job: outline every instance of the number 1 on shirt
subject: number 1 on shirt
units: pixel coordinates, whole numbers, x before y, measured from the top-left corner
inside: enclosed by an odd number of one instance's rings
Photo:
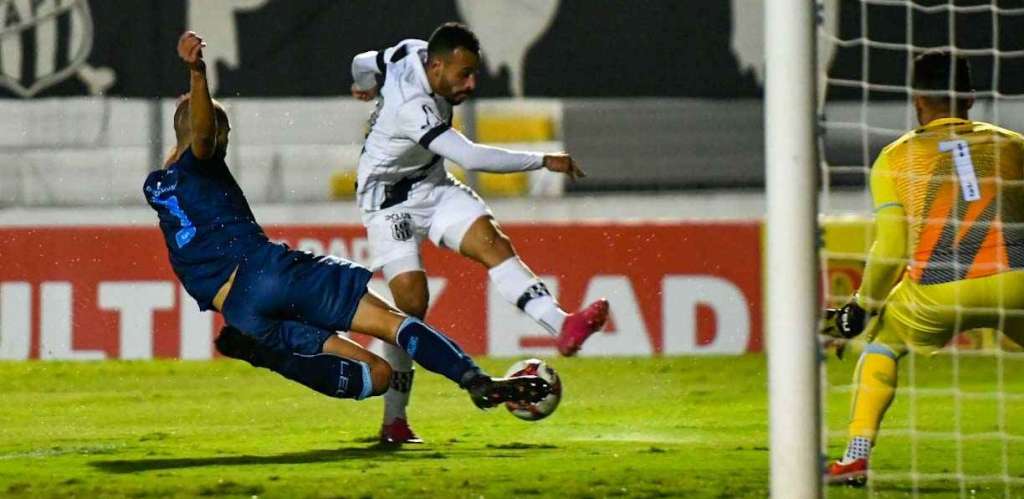
[[[980,189],[976,175],[968,144],[965,140],[953,140],[938,143],[940,152],[948,152],[952,154],[960,183],[963,199],[966,201],[975,201],[980,199]]]

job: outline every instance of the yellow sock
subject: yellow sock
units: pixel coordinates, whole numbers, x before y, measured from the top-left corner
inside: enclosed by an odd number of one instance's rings
[[[851,440],[858,437],[874,441],[883,416],[893,400],[897,383],[897,355],[890,349],[875,342],[867,346],[858,363],[854,379],[856,388],[852,402],[849,435]]]

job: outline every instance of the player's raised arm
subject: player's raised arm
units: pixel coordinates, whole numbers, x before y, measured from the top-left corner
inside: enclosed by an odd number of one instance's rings
[[[415,140],[430,151],[456,163],[469,170],[503,173],[526,171],[544,168],[569,175],[573,179],[585,176],[583,171],[567,153],[546,154],[538,152],[516,151],[474,143],[440,119],[429,104],[412,101],[401,108],[399,118],[406,135]]]
[[[384,50],[379,51],[370,51],[359,54],[353,58],[351,70],[353,79],[353,83],[351,89],[352,96],[360,100],[366,101],[371,100],[377,96],[378,91],[376,77],[384,72]]]
[[[193,154],[200,159],[206,159],[212,156],[216,149],[216,117],[207,82],[205,62],[203,60],[202,49],[206,44],[195,32],[189,31],[180,36],[177,48],[178,55],[188,66],[190,70],[190,101],[189,105],[191,130],[192,136],[191,145]]]

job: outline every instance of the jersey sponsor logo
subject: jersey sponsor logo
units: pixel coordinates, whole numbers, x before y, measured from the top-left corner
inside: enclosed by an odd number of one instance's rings
[[[151,194],[152,197],[155,203],[156,202],[156,198],[164,194],[175,190],[177,186],[176,182],[166,186],[162,186],[162,182],[158,181],[155,187],[151,186],[146,186],[145,189],[147,193]]]
[[[110,68],[95,68],[86,63],[93,45],[94,26],[87,0],[34,0],[0,2],[0,84],[19,96],[28,98],[75,75],[88,87],[91,95],[101,95],[114,84],[115,73]],[[33,39],[32,43],[23,43],[26,37]]]
[[[412,238],[413,232],[412,223],[410,214],[402,212],[403,213],[395,213],[387,214],[385,219],[392,224],[392,236],[397,241],[406,241]]]

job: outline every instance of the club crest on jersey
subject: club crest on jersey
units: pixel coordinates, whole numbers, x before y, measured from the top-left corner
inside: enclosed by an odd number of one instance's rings
[[[412,238],[413,234],[411,215],[407,213],[393,213],[385,215],[386,220],[392,223],[392,236],[397,241],[406,241]]]
[[[86,63],[93,45],[94,26],[87,0],[43,0],[21,1],[9,0],[0,2],[0,46],[3,50],[3,56],[0,60],[0,85],[21,97],[28,98],[73,76],[80,78],[89,88],[91,95],[100,94],[112,85],[115,78],[110,68],[93,68]],[[23,43],[26,37],[32,38],[32,43]]]

